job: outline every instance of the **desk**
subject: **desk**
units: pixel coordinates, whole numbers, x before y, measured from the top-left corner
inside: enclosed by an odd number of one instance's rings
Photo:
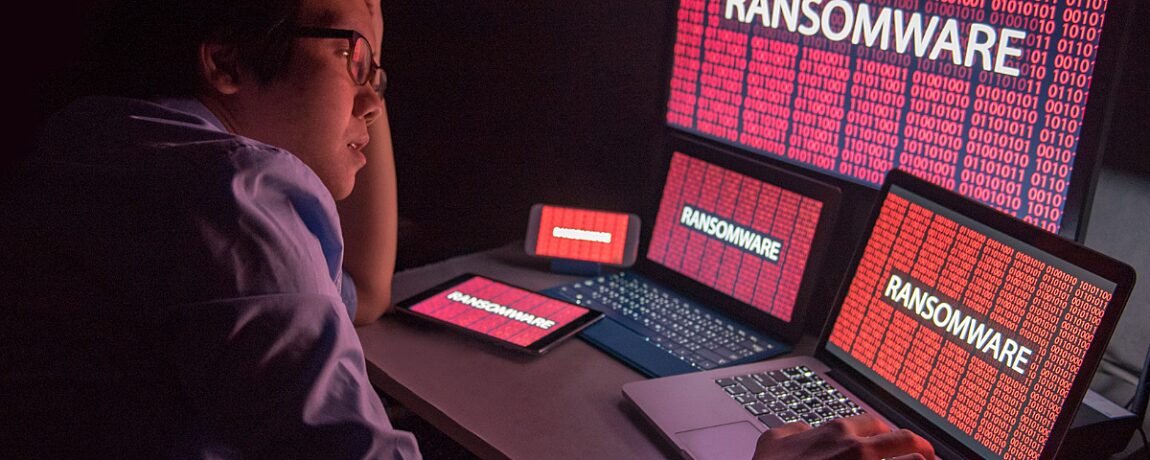
[[[632,459],[665,458],[677,456],[621,394],[622,384],[643,379],[642,375],[575,337],[539,358],[522,355],[414,319],[390,314],[377,322],[357,329],[365,354],[371,383],[482,458],[547,459],[627,458]],[[580,279],[548,272],[548,262],[527,256],[518,243],[398,273],[395,278],[393,297],[399,301],[463,273],[474,272],[537,291]],[[814,338],[805,336],[795,347],[796,355],[813,352]]]
[[[369,376],[375,386],[482,458],[546,459],[581,458],[667,458],[675,453],[658,442],[658,435],[622,397],[621,386],[645,377],[578,338],[573,338],[540,357],[522,355],[407,317],[390,314],[377,322],[357,329],[366,357]],[[395,274],[393,299],[402,300],[462,273],[473,272],[537,291],[578,279],[548,272],[548,262],[527,256],[519,243],[457,258]]]

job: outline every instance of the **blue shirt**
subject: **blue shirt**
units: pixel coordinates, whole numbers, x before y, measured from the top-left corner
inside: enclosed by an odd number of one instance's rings
[[[5,261],[0,280],[0,411],[5,421],[0,444],[46,457],[102,457],[419,458],[413,436],[393,429],[366,375],[363,353],[350,320],[355,290],[342,270],[343,242],[333,199],[316,175],[290,152],[229,133],[203,105],[193,100],[145,101],[103,97],[78,100],[48,122],[41,151],[0,206],[0,255]]]

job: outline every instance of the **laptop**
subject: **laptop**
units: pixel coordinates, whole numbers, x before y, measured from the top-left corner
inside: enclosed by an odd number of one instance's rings
[[[801,336],[804,316],[818,270],[839,205],[840,191],[835,187],[676,135],[671,140],[660,201],[643,216],[644,229],[638,261],[631,269],[550,289],[544,293],[604,312],[606,318],[580,333],[583,338],[648,376],[665,376],[759,361],[791,350],[791,345]]]
[[[941,458],[1053,458],[1071,423],[1132,289],[1135,272],[1127,265],[897,170],[889,172],[864,242],[854,258],[813,356],[795,356],[723,369],[625,384],[621,392],[686,458],[750,458],[759,433],[789,421],[804,420],[813,425],[862,412],[876,414],[892,426],[908,428],[930,440]]]

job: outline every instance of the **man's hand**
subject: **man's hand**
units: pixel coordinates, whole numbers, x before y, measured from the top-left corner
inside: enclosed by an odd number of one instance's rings
[[[790,423],[763,433],[757,443],[753,460],[786,459],[872,459],[876,460],[888,458],[903,460],[919,459],[924,460],[934,460],[933,447],[923,438],[905,429],[892,430],[877,418],[866,414],[834,420],[814,429],[804,422]]]

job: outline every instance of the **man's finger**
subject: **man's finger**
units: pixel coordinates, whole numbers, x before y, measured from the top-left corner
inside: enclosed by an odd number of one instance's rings
[[[928,460],[918,453],[911,453],[913,454],[902,455],[900,456],[887,458],[886,460]]]
[[[862,437],[870,437],[890,432],[891,428],[884,423],[879,418],[865,413],[849,417],[834,420],[828,423],[831,425],[838,424],[840,429],[844,432]]]
[[[760,440],[765,438],[771,440],[781,438],[812,429],[809,424],[800,421],[785,424],[776,428],[769,429],[760,436]]]
[[[900,429],[868,438],[864,441],[875,455],[881,458],[909,455],[915,453],[919,454],[926,459],[934,459],[933,447],[926,440],[906,429]]]

